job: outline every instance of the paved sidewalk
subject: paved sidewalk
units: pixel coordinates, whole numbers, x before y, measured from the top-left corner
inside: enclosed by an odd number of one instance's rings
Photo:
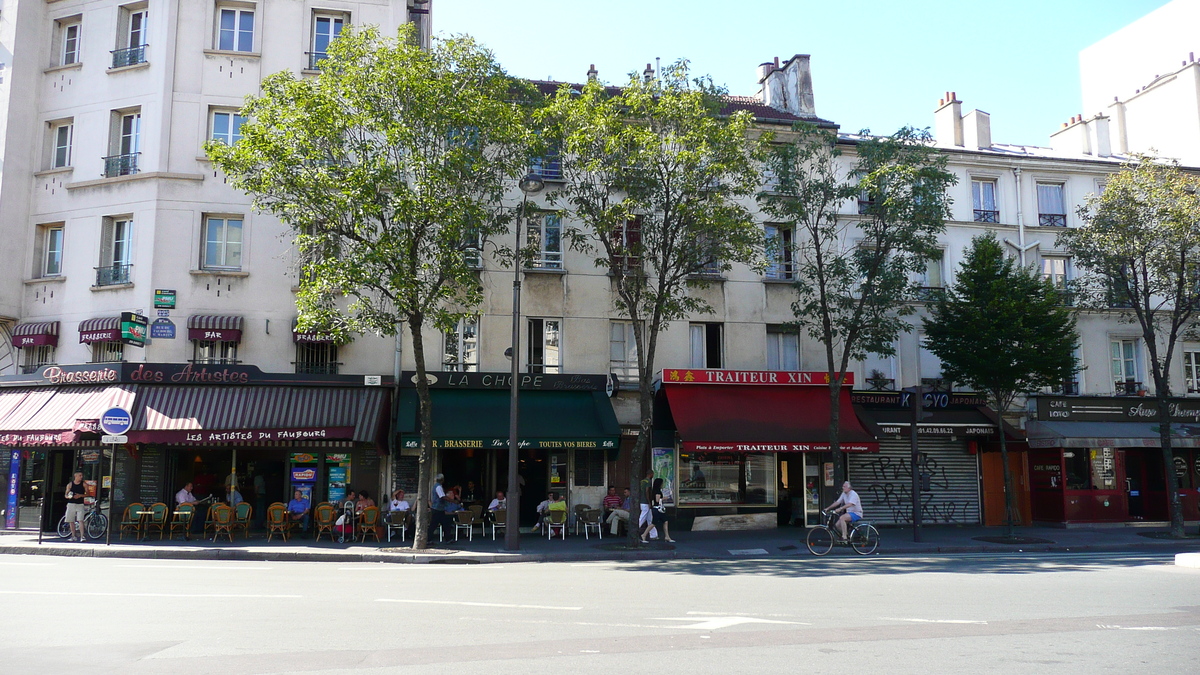
[[[773,530],[726,532],[678,532],[675,543],[655,542],[629,550],[622,538],[568,535],[565,541],[522,533],[520,552],[505,552],[502,541],[478,535],[471,541],[432,543],[429,550],[415,552],[404,542],[341,543],[297,538],[267,542],[263,533],[224,542],[167,540],[95,542],[73,543],[46,534],[39,546],[36,534],[4,532],[0,539],[0,554],[18,554],[174,559],[273,560],[460,564],[509,562],[764,558],[811,557],[804,544],[805,528],[782,528]],[[1193,525],[1187,529],[1192,538],[1180,541],[1144,535],[1166,532],[1165,528],[1135,527],[1081,528],[1064,529],[1040,527],[1016,528],[1017,536],[1040,541],[1020,544],[993,543],[979,539],[1003,536],[1003,528],[935,526],[923,528],[921,542],[914,542],[911,528],[881,527],[880,555],[955,553],[1017,553],[1043,551],[1117,551],[1160,550],[1164,552],[1200,552],[1200,540]],[[854,556],[848,548],[836,548],[830,556]]]

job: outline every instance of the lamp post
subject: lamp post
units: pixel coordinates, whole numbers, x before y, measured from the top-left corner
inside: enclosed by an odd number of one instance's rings
[[[515,225],[513,298],[512,303],[512,333],[509,354],[511,361],[508,467],[508,484],[506,508],[505,550],[520,550],[519,513],[520,491],[518,468],[518,394],[520,327],[520,299],[521,291],[520,236],[521,227],[527,224],[526,208],[529,196],[539,193],[545,186],[544,180],[537,174],[531,171],[520,180],[518,185],[523,194],[519,218]]]

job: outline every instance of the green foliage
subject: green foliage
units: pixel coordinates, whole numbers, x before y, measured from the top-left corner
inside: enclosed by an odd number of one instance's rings
[[[944,377],[987,394],[1000,412],[1006,412],[1016,396],[1030,393],[1071,380],[1078,366],[1073,353],[1078,343],[1073,314],[1065,307],[1064,297],[1051,282],[1007,257],[1000,243],[991,232],[974,239],[959,269],[955,282],[939,300],[929,305],[930,317],[923,321],[927,348],[941,359]]]

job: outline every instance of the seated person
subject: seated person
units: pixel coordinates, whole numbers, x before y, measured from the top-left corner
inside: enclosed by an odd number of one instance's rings
[[[551,512],[561,512],[563,515],[562,523],[566,523],[567,503],[555,492],[551,492],[550,495],[551,499],[547,507],[547,518]]]
[[[231,507],[235,507],[244,500],[241,494],[235,486],[231,485],[227,489],[227,502]]]
[[[483,519],[485,523],[495,522],[495,512],[500,511],[507,511],[507,501],[505,491],[496,491],[496,497],[490,503],[483,515]]]
[[[465,510],[460,495],[462,489],[457,486],[446,491],[444,498],[445,507],[445,513],[450,514]]]
[[[539,503],[536,509],[537,521],[533,528],[533,532],[538,532],[542,525],[548,510],[549,504],[553,501],[554,493],[550,492],[547,497],[547,499]]]
[[[460,493],[460,497],[463,503],[470,504],[479,501],[478,494],[474,481],[468,481],[465,489]]]
[[[377,506],[373,499],[369,496],[369,492],[366,490],[361,490],[358,494],[358,498],[355,504],[355,510],[356,514],[360,514],[367,508]]]
[[[628,526],[630,516],[629,515],[631,507],[631,496],[629,488],[623,488],[623,497],[619,507],[612,510],[607,517],[606,521],[610,526],[611,535],[618,535],[620,522],[624,522]]]
[[[389,505],[389,511],[407,511],[411,509],[409,502],[405,498],[405,491],[402,489],[397,489],[393,494],[393,498]]]
[[[611,511],[620,507],[621,503],[621,499],[618,495],[615,486],[610,485],[608,488],[607,493],[602,502],[602,508],[604,512],[604,516],[607,517]]]
[[[304,498],[302,491],[298,489],[294,490],[293,499],[288,503],[287,508],[288,518],[291,523],[300,523],[300,530],[307,530],[308,526],[308,516],[310,509],[310,503],[308,499]]]

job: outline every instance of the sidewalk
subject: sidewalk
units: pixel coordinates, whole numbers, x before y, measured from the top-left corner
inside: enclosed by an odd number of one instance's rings
[[[505,552],[503,541],[477,535],[473,541],[431,542],[431,549],[413,553],[411,543],[342,543],[296,538],[268,542],[261,533],[227,542],[163,540],[98,542],[72,543],[47,534],[39,546],[36,533],[0,532],[0,554],[18,554],[167,559],[249,560],[468,564],[506,562],[621,561],[639,560],[783,558],[792,557],[812,558],[804,545],[804,528],[782,528],[773,530],[722,532],[678,532],[674,544],[656,542],[633,549],[625,548],[625,538],[568,536],[565,541],[522,533],[520,552]],[[1200,540],[1192,527],[1187,528],[1193,538],[1180,541],[1143,535],[1166,532],[1166,528],[1085,528],[1063,529],[1039,527],[1016,528],[1016,535],[1041,542],[1013,545],[987,542],[978,538],[1003,536],[1003,528],[935,526],[923,528],[921,542],[914,542],[911,528],[881,527],[880,555],[979,553],[1015,553],[1047,551],[1127,551],[1200,552]],[[854,556],[850,550],[838,547],[829,556]]]

